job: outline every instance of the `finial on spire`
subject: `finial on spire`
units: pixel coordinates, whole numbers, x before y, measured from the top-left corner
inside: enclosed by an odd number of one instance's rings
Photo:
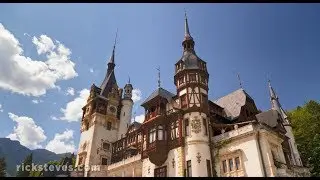
[[[184,10],[185,12],[185,37],[187,37],[191,38],[191,37],[189,29],[187,15],[186,10]]]
[[[114,49],[113,47],[114,51],[116,46],[117,41],[118,31],[118,27],[117,29],[114,43]]]
[[[270,88],[271,86],[271,81],[268,77],[268,84]]]
[[[162,87],[161,86],[160,75],[160,66],[157,68],[158,72],[158,88]]]
[[[242,83],[240,78],[240,74],[238,72],[237,74],[240,86],[241,89],[243,89]]]
[[[117,29],[115,39],[113,48],[112,55],[110,59],[110,62],[108,63],[113,63],[114,65],[114,62],[115,50],[116,46],[118,33],[118,27]]]

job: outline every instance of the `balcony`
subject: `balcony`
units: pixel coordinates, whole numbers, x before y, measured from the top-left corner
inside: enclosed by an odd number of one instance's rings
[[[253,132],[253,125],[249,124],[249,125],[244,126],[240,128],[226,132],[223,133],[219,135],[215,136],[214,135],[213,141],[215,142],[219,142],[219,141],[228,139],[234,137],[241,135],[248,134],[246,133]]]
[[[107,169],[108,169],[109,172],[110,170],[118,168],[124,166],[122,165],[127,165],[131,164],[135,162],[141,161],[141,154],[138,154],[136,155],[126,159],[123,159],[123,160],[109,165]]]
[[[159,166],[161,165],[166,161],[168,153],[167,150],[167,141],[165,140],[157,140],[153,142],[148,144],[147,146],[146,153],[148,155],[150,162],[151,162],[156,165]]]

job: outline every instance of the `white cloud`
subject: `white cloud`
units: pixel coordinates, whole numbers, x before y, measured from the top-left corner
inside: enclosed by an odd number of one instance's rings
[[[12,113],[8,113],[10,119],[17,123],[15,127],[14,125],[13,133],[10,134],[6,137],[11,139],[12,140],[17,140],[23,145],[31,149],[41,148],[43,147],[39,144],[44,141],[45,141],[47,137],[45,136],[44,131],[40,126],[36,125],[33,119],[29,117],[24,116],[20,116],[20,117]]]
[[[0,106],[0,112],[3,112],[3,108],[1,103]]]
[[[60,117],[61,120],[65,120],[69,122],[76,121],[78,121],[82,116],[82,108],[86,103],[86,101],[90,93],[91,92],[87,89],[84,89],[79,92],[79,96],[74,99],[74,100],[67,103],[66,108],[61,108],[61,112],[64,114],[63,117]]]
[[[33,96],[40,96],[45,94],[48,89],[57,88],[56,81],[67,80],[78,76],[74,68],[76,64],[70,59],[71,51],[58,41],[54,42],[51,38],[46,35],[40,35],[40,37],[33,37],[32,42],[36,47],[39,55],[44,54],[46,58],[45,61],[35,60],[23,55],[23,50],[21,45],[11,32],[7,30],[0,22],[0,88],[24,95]]]
[[[51,119],[54,120],[60,120],[58,118],[54,116],[50,116]]]
[[[31,101],[33,102],[31,103],[38,104],[39,102],[39,101],[35,99]]]
[[[71,152],[71,153],[75,152],[75,147],[73,139],[73,130],[68,130],[67,128],[67,130],[62,133],[63,134],[56,133],[54,137],[51,141],[49,141],[46,147],[47,150],[60,154],[61,153]]]
[[[142,115],[135,116],[133,120],[132,118],[132,122],[137,121],[135,122],[143,123],[145,116],[144,114],[140,114]]]
[[[89,70],[92,74],[94,72],[93,68],[90,68]]]
[[[37,104],[43,102],[43,100],[39,100],[35,99],[31,101],[33,102],[31,103]]]
[[[67,89],[67,91],[66,95],[69,95],[74,96],[75,94],[74,88],[70,87]]]
[[[133,89],[132,92],[132,98],[133,102],[137,102],[137,101],[141,100],[142,94],[140,90],[138,89]]]

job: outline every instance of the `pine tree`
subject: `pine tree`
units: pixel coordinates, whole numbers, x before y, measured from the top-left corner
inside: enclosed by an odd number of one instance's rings
[[[29,177],[31,169],[32,161],[32,152],[31,154],[27,156],[21,165],[21,166],[18,171],[17,173],[17,177]],[[28,170],[27,171],[25,167],[28,165],[30,166]]]
[[[0,177],[5,177],[6,175],[6,164],[4,156],[3,158],[0,158]]]

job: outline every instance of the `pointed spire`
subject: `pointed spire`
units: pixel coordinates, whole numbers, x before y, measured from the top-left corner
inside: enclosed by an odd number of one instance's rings
[[[268,81],[270,94],[270,98],[272,107],[272,109],[276,110],[281,115],[284,120],[284,125],[290,125],[290,123],[287,118],[289,116],[287,116],[285,111],[283,109],[279,101],[278,97],[275,92],[271,85],[271,81],[269,79]]]
[[[158,88],[162,87],[161,86],[160,75],[160,68],[161,67],[157,68],[158,72]]]
[[[189,28],[187,16],[186,10],[185,12],[185,39],[192,39]]]
[[[117,28],[115,39],[113,48],[112,55],[109,62],[110,63],[114,64],[115,51],[117,40],[118,33],[118,29]]]
[[[130,84],[130,76],[128,76],[128,84]]]
[[[270,97],[272,99],[278,99],[278,97],[277,97],[275,92],[271,85],[271,82],[269,78],[268,83],[269,87]]]

